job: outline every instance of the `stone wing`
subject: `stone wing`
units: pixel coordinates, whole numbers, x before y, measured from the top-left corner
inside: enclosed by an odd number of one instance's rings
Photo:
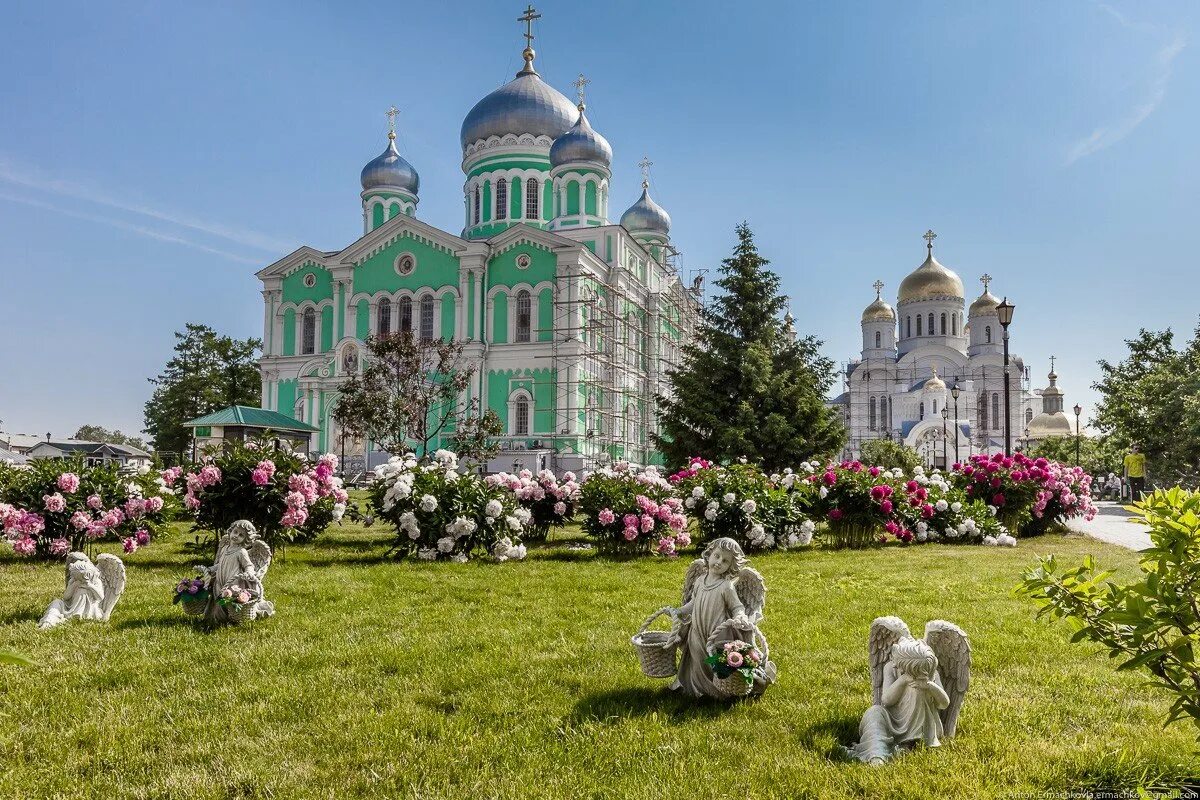
[[[943,687],[950,699],[948,707],[941,712],[945,737],[954,737],[959,712],[969,685],[971,658],[971,651],[967,635],[958,626],[943,620],[934,620],[927,623],[924,639],[934,652],[938,661],[938,671]]]
[[[890,658],[893,646],[904,639],[912,638],[908,627],[900,618],[893,616],[884,616],[876,619],[871,623],[868,641],[869,662],[873,689],[873,705],[880,705],[882,701],[884,670]]]

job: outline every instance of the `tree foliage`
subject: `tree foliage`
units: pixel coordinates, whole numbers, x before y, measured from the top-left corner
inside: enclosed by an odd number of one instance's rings
[[[1093,422],[1100,431],[1112,438],[1112,448],[1123,451],[1136,442],[1147,456],[1149,480],[1156,485],[1184,484],[1195,487],[1200,466],[1200,330],[1199,326],[1191,339],[1181,350],[1176,348],[1172,331],[1153,332],[1142,329],[1136,338],[1125,341],[1129,351],[1126,358],[1115,364],[1102,359],[1099,363],[1102,376],[1092,387],[1102,394]]]
[[[139,437],[126,435],[117,429],[110,430],[98,425],[83,425],[74,433],[73,438],[84,441],[99,442],[130,446],[143,450],[148,450],[148,445]]]
[[[150,435],[156,450],[160,452],[190,453],[191,431],[183,426],[184,422],[232,405],[258,406],[261,398],[261,380],[257,359],[261,342],[253,338],[242,340],[220,335],[207,325],[188,323],[184,331],[175,333],[176,342],[173,355],[159,375],[148,380],[156,387],[144,410],[145,432]]]
[[[395,334],[369,338],[366,343],[367,355],[362,375],[352,376],[342,386],[333,417],[349,434],[370,437],[385,450],[397,454],[412,450],[425,456],[443,434],[459,448],[459,456],[481,458],[493,451],[491,438],[502,430],[499,418],[491,410],[480,415],[477,403],[465,404],[460,399],[478,369],[464,355],[464,343],[441,339],[421,340],[406,330]]]
[[[1114,436],[1087,437],[1082,435],[1079,440],[1079,464],[1089,474],[1099,477],[1105,476],[1110,472],[1120,476],[1122,471],[1123,448],[1117,446]],[[1045,439],[1026,454],[1035,459],[1041,457],[1066,464],[1075,464],[1076,436],[1060,436]]]
[[[922,466],[922,459],[917,451],[905,445],[886,439],[876,439],[863,442],[860,448],[860,461],[865,464],[889,469],[900,468],[908,475],[913,474],[916,467]]]
[[[771,472],[839,449],[845,433],[837,413],[825,406],[825,394],[834,380],[834,363],[820,353],[821,342],[813,336],[799,337],[783,318],[788,299],[779,293],[780,280],[757,251],[750,228],[744,222],[736,228],[738,242],[731,256],[723,261],[716,284],[723,292],[704,309],[695,341],[685,347],[683,364],[669,373],[672,393],[657,398],[661,413],[661,430],[655,441],[671,465],[682,465],[694,454],[726,463],[742,455],[761,464]]]

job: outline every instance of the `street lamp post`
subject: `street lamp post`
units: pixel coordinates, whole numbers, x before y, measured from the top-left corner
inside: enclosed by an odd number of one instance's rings
[[[1005,456],[1011,456],[1010,404],[1010,366],[1009,343],[1009,329],[1013,316],[1015,305],[1008,303],[1006,296],[996,308],[1003,331],[1003,357],[1004,373],[1003,378],[1005,419],[1004,423],[1005,443]]]
[[[948,471],[949,462],[948,461],[948,431],[947,427],[949,411],[947,407],[943,405],[942,413],[943,421],[943,434],[942,438],[943,444],[943,457],[942,470]]]
[[[1076,404],[1073,409],[1076,419],[1075,453],[1075,465],[1076,467],[1080,466],[1080,417],[1082,410],[1081,405]]]
[[[954,415],[955,437],[955,461],[958,462],[960,458],[959,453],[959,435],[958,408],[958,402],[960,391],[956,382],[950,391],[954,402]]]

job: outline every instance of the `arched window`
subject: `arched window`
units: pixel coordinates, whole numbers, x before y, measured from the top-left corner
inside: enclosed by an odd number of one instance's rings
[[[875,348],[881,348],[881,332],[876,331],[875,336]]]
[[[945,313],[942,313],[940,317],[940,334],[944,336],[947,332],[947,317]]]
[[[1026,409],[1025,416],[1025,422],[1027,426],[1031,422],[1034,415],[1033,410],[1030,408]]]
[[[992,343],[992,329],[990,325],[985,327],[985,343]]]
[[[420,316],[420,328],[419,335],[421,340],[426,341],[431,341],[434,337],[434,299],[432,295],[426,294],[420,300],[419,310]]]
[[[987,394],[981,391],[978,401],[978,407],[979,425],[981,430],[986,430],[988,427],[987,398]]]
[[[515,342],[531,342],[531,296],[528,290],[520,290],[516,297]]]
[[[938,412],[937,404],[937,400],[936,399],[932,401],[932,412],[934,416],[936,416]]]
[[[992,409],[991,409],[993,428],[998,429],[1002,426],[1000,410],[1000,398],[998,393],[993,393],[992,398]]]
[[[513,434],[519,436],[529,435],[530,431],[530,413],[529,400],[526,395],[522,394],[515,398],[513,406]]]
[[[935,334],[934,315],[931,311],[928,316],[928,335],[932,336]]]
[[[403,333],[412,333],[413,327],[413,316],[412,299],[408,297],[403,297],[398,301],[399,323],[398,330]]]
[[[925,413],[925,406],[922,401],[919,405],[919,420],[923,420]]]
[[[539,218],[539,182],[535,179],[528,179],[525,184],[525,218],[535,220]]]
[[[910,315],[906,319],[906,338],[910,338],[912,335],[912,320]]]
[[[496,214],[495,216],[497,220],[502,220],[507,218],[508,204],[508,185],[506,179],[502,178],[497,181],[496,188]]]
[[[887,397],[881,397],[881,416],[884,420],[884,426],[885,430],[890,430],[892,426],[892,404],[888,401]]]
[[[311,354],[315,353],[316,335],[316,312],[313,308],[309,308],[304,311],[302,318],[302,333],[301,354]]]
[[[481,211],[481,192],[479,186],[475,186],[473,194],[473,224],[477,225],[480,223]]]
[[[922,336],[922,329],[923,317],[918,314],[917,317],[917,323],[916,334],[918,337]]]
[[[387,298],[380,299],[377,311],[377,324],[376,328],[378,336],[386,336],[392,332],[392,305],[391,300]]]
[[[869,400],[868,419],[868,428],[873,431],[876,430],[877,424],[877,406],[875,397],[871,397]]]
[[[951,335],[957,336],[957,314],[951,314]]]

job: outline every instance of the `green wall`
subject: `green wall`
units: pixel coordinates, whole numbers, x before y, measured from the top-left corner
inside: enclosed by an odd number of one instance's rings
[[[320,330],[320,352],[327,352],[331,350],[333,346],[333,312],[334,310],[332,306],[326,306],[321,309]]]
[[[357,266],[354,273],[354,291],[372,294],[380,291],[393,292],[401,289],[416,290],[427,287],[440,288],[448,285],[457,287],[459,263],[458,258],[444,250],[427,244],[407,233]],[[416,267],[410,275],[402,276],[397,273],[394,267],[395,258],[402,252],[411,252],[416,260]]]
[[[370,330],[370,308],[369,301],[364,298],[359,300],[357,304],[356,323],[356,329],[355,334],[358,339],[364,340],[369,336]]]
[[[492,258],[488,266],[488,289],[498,286],[510,287],[518,283],[527,283],[535,285],[543,281],[551,281],[555,279],[557,271],[557,258],[553,253],[528,243],[523,243]],[[532,260],[529,268],[521,269],[516,266],[516,258],[522,254],[528,254]]]
[[[450,294],[446,294],[441,301],[441,338],[448,340],[454,339],[456,321],[455,317],[456,305],[456,298]]]
[[[278,383],[278,404],[276,410],[290,417],[294,417],[295,406],[297,398],[297,393],[298,385],[296,380],[292,379],[280,380]]]
[[[555,434],[556,393],[557,370],[547,369],[497,370],[489,371],[487,378],[487,407],[499,415],[504,422],[506,435],[512,434],[508,429],[508,399],[514,391],[523,388],[531,394],[534,401],[529,442],[537,438],[544,442]]]
[[[288,309],[284,312],[283,329],[283,341],[282,354],[288,356],[296,354],[296,314],[294,309]]]
[[[538,322],[537,341],[553,341],[554,314],[553,291],[549,288],[544,288],[538,296]]]
[[[318,302],[333,297],[332,274],[323,267],[307,262],[300,269],[285,277],[281,283],[282,294],[281,298],[284,303],[300,303],[307,300]],[[304,284],[305,277],[310,274],[315,276],[314,286],[309,287]]]
[[[507,292],[498,292],[492,297],[493,313],[493,329],[491,342],[499,344],[507,343],[508,296]]]

